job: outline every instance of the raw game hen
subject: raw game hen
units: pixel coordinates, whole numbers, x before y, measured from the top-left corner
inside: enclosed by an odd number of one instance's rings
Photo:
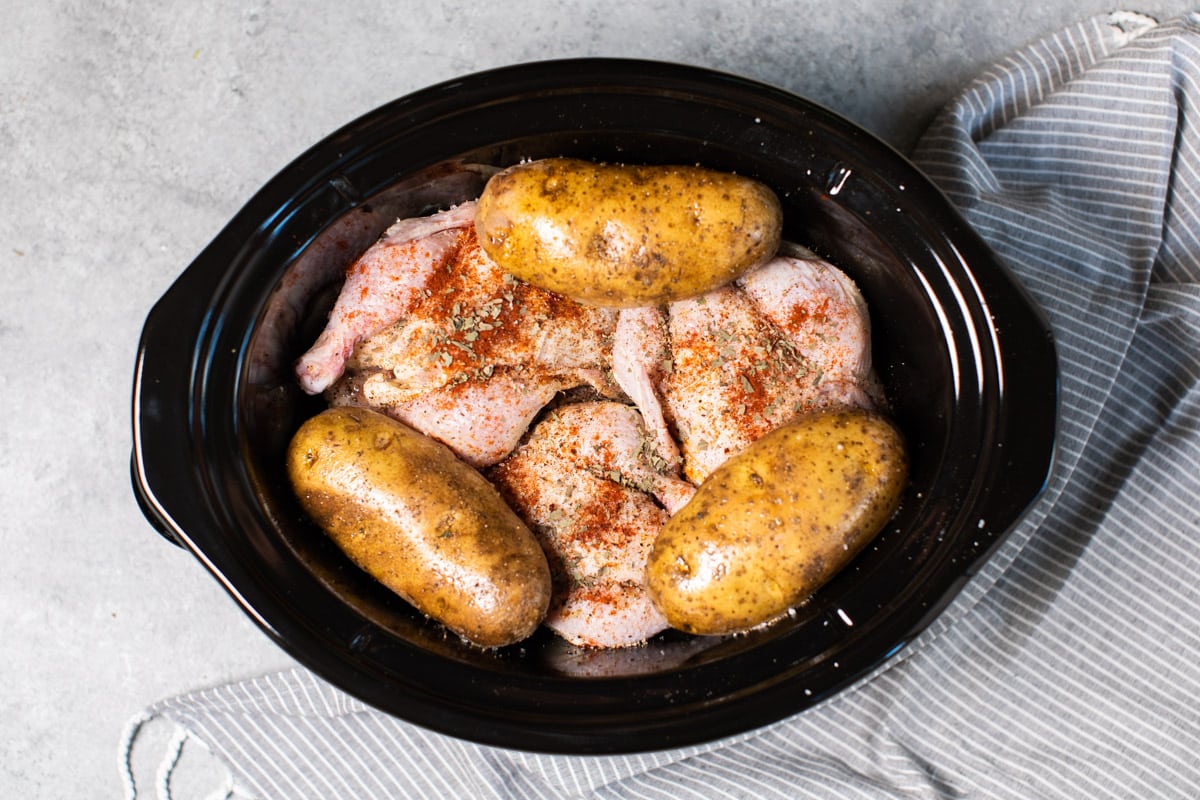
[[[546,624],[571,643],[616,648],[641,643],[667,626],[645,592],[644,573],[648,552],[661,527],[714,469],[755,440],[805,411],[839,405],[875,407],[884,399],[871,367],[869,317],[861,294],[846,275],[807,251],[787,245],[778,256],[732,283],[691,300],[619,310],[594,308],[525,283],[503,272],[480,248],[473,227],[474,203],[465,203],[444,213],[399,222],[351,266],[324,333],[297,364],[297,376],[305,391],[324,394],[332,405],[363,405],[378,409],[446,444],[464,460],[487,474],[537,534],[556,572],[556,592]],[[561,403],[563,391],[591,386],[591,400]]]

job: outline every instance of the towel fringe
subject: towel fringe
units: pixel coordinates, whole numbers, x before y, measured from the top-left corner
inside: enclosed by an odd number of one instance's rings
[[[126,800],[137,800],[139,795],[136,777],[132,765],[132,754],[138,738],[146,724],[156,719],[159,715],[150,711],[143,711],[128,722],[122,734],[119,752],[119,767]],[[156,773],[155,786],[157,800],[172,800],[171,779],[181,759],[187,742],[196,740],[204,748],[204,743],[194,739],[185,728],[176,724]],[[232,773],[227,770],[224,785],[212,793],[206,800],[229,800],[235,795]]]

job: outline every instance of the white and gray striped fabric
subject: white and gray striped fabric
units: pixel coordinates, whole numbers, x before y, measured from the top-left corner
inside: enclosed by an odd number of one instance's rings
[[[894,798],[1200,797],[1200,199],[1200,13],[1161,26],[1131,14],[1091,19],[1014,54],[981,76],[936,120],[914,154],[1048,311],[1060,350],[1063,396],[1060,462],[1047,492],[992,560],[930,629],[878,674],[810,711],[765,729],[706,746],[630,757],[557,757],[490,748],[436,735],[373,711],[300,669],[166,700],[147,712],[175,722],[230,766],[235,796],[274,798]]]

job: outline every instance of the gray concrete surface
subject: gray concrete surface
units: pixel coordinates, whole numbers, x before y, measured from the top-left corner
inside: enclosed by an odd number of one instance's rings
[[[967,79],[1017,46],[1085,16],[1114,10],[1113,0],[1023,0],[989,3],[845,0],[632,3],[561,0],[500,5],[361,1],[353,3],[219,0],[196,4],[103,1],[23,3],[7,0],[0,30],[0,330],[0,510],[0,796],[18,798],[119,797],[118,744],[123,725],[148,704],[171,695],[288,665],[291,661],[260,633],[191,556],[161,541],[140,515],[129,488],[130,392],[136,341],[148,307],[251,194],[302,150],[344,123],[397,96],[463,73],[520,61],[582,55],[650,57],[717,67],[781,86],[840,111],[906,151],[933,114]],[[214,765],[197,756],[182,769],[179,796],[198,796],[214,787]],[[1185,1],[1150,0],[1128,7],[1165,20],[1189,9]],[[151,776],[163,734],[134,763]]]

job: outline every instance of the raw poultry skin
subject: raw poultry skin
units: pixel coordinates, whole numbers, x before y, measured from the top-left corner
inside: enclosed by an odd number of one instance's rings
[[[803,412],[835,406],[876,407],[881,396],[871,368],[869,320],[862,297],[847,276],[815,256],[778,256],[732,284],[642,315],[630,323],[642,330],[645,341],[655,342],[659,330],[665,330],[669,353],[655,376],[650,368],[637,373],[636,388],[623,387],[641,408],[643,396],[652,398],[646,414],[647,425],[664,427],[657,435],[678,439],[686,478],[697,485],[734,453]],[[619,337],[614,362],[634,360],[620,350],[623,343],[639,341],[638,335]]]
[[[786,243],[781,253],[758,269],[743,276],[736,284],[764,315],[773,322],[808,365],[816,392],[814,403],[824,406],[843,405],[867,408],[883,405],[884,396],[872,368],[870,319],[866,303],[854,282],[843,272],[800,246]]]
[[[310,394],[319,394],[331,386],[342,374],[346,361],[359,342],[409,313],[421,299],[422,291],[433,272],[456,254],[463,234],[473,221],[474,204],[463,204],[450,210],[426,217],[398,221],[386,231],[383,237],[348,268],[344,284],[324,330],[312,347],[297,361],[296,372],[301,387]]]
[[[621,309],[614,332],[612,352],[612,368],[615,381],[641,412],[659,453],[672,470],[678,469],[682,460],[678,446],[667,426],[657,387],[672,368],[671,352],[667,339],[666,318],[657,306]]]
[[[474,203],[465,203],[450,211],[419,221],[400,221],[350,267],[324,333],[297,364],[297,375],[306,392],[324,392],[331,405],[362,405],[377,409],[450,446],[464,460],[477,467],[495,464],[515,447],[538,412],[562,390],[588,383],[610,397],[620,391],[606,376],[617,312],[583,306],[569,299],[520,282],[500,270],[479,248],[473,225]]]
[[[554,592],[545,624],[572,644],[594,647],[619,647],[639,644],[668,626],[651,601],[643,578],[649,551],[671,512],[686,503],[695,490],[690,484],[666,473],[636,409],[618,402],[584,402],[557,408],[535,427],[528,441],[490,474],[502,494],[538,536],[551,564]]]
[[[386,394],[386,383],[370,383],[377,373],[350,376],[340,381],[327,395],[330,406],[365,406],[374,408],[445,444],[466,462],[478,468],[498,463],[515,448],[535,417],[560,391],[573,385],[571,381],[535,371],[500,368],[492,371],[488,378],[450,383],[404,401],[392,401]],[[364,384],[375,389],[369,393],[364,390]]]
[[[701,481],[731,455],[805,410],[840,405],[875,407],[884,399],[871,369],[869,320],[863,299],[847,276],[808,252],[792,248],[734,282],[700,297],[659,306],[614,310],[591,308],[519,281],[502,272],[479,248],[472,225],[474,203],[465,203],[448,212],[398,223],[351,267],[324,333],[297,364],[297,377],[306,392],[323,392],[331,404],[372,406],[441,441],[488,476],[538,535],[556,573],[556,591],[547,625],[573,644],[597,648],[638,645],[667,625],[648,598],[643,577],[648,550],[667,519],[688,501]],[[607,402],[576,402],[544,412],[561,391],[588,384]]]
[[[346,365],[354,371],[379,370],[378,383],[386,382],[389,401],[400,402],[455,382],[489,377],[494,368],[526,369],[559,376],[576,384],[607,385],[601,368],[610,360],[611,340],[617,317],[615,311],[584,306],[562,296],[532,286],[504,273],[481,249],[473,227],[464,230],[455,256],[430,274],[421,291],[423,297],[406,316],[360,344]]]

